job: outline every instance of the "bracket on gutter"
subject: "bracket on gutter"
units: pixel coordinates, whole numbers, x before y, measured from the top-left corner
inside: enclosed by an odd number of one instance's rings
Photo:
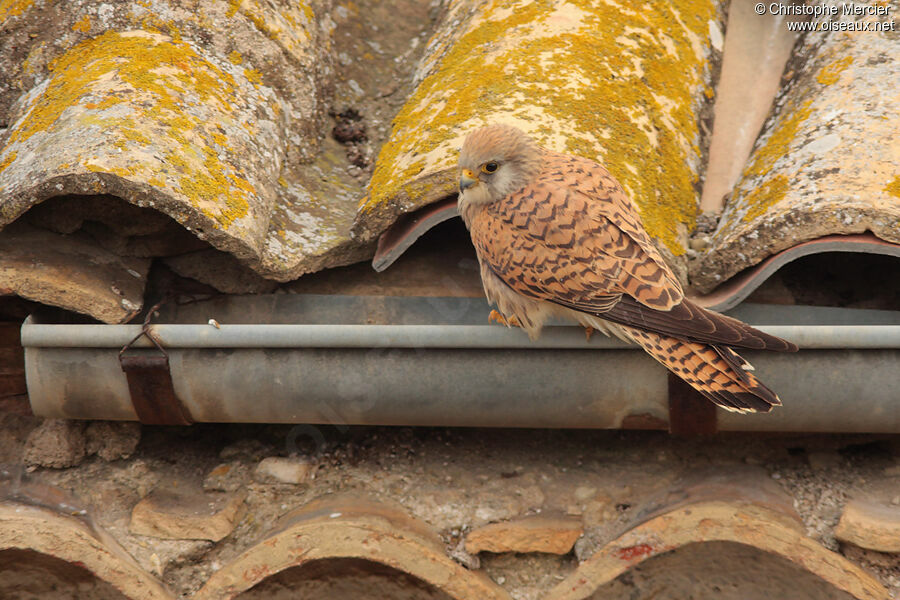
[[[669,431],[672,435],[681,436],[709,435],[717,432],[717,410],[714,404],[706,399],[688,384],[672,373],[667,373],[668,380]]]
[[[120,366],[126,376],[132,405],[141,423],[151,425],[191,425],[194,421],[190,413],[176,395],[171,375],[168,354],[152,331],[149,321],[160,304],[156,304],[147,314],[141,332],[120,350],[118,355]],[[140,337],[147,337],[157,348],[159,354],[150,354],[144,353],[127,356],[126,352]]]

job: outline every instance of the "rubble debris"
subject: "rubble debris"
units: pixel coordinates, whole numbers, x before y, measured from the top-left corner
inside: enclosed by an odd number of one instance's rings
[[[537,552],[556,554],[565,554],[571,551],[576,541],[583,533],[581,520],[577,518],[542,515],[530,515],[509,521],[485,525],[470,532],[466,537],[465,548],[467,552],[474,554],[485,551],[497,553],[506,552],[514,552],[518,553]]]
[[[304,458],[284,457],[267,457],[260,462],[255,469],[253,476],[256,481],[262,483],[277,483],[297,485],[308,481],[315,476],[316,465]]]
[[[845,507],[834,533],[838,540],[851,543],[866,549],[889,553],[900,553],[900,505],[883,503],[871,498],[858,498],[850,501]]]
[[[235,492],[243,487],[250,478],[250,467],[239,461],[231,461],[219,465],[214,468],[205,476],[202,486],[205,491]]]
[[[76,466],[82,462],[87,453],[87,438],[85,432],[86,422],[60,419],[46,419],[30,433],[26,442],[23,457],[25,465],[33,467],[66,468]]]
[[[136,422],[100,421],[93,421],[88,423],[85,430],[86,440],[86,455],[96,455],[106,461],[128,458],[133,454],[141,438],[141,424]]]
[[[167,539],[193,539],[217,542],[229,535],[245,513],[244,494],[240,493],[214,496],[197,491],[186,491],[158,488],[140,501],[132,510],[129,528],[132,533]]]

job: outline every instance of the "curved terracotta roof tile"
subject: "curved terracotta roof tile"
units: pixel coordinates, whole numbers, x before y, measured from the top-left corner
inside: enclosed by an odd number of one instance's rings
[[[47,561],[50,571],[59,569],[59,579],[70,581],[74,572],[83,569],[120,593],[124,599],[173,600],[174,596],[155,578],[145,571],[107,534],[91,526],[82,519],[64,515],[50,509],[18,502],[0,501],[0,562],[4,562],[4,552],[17,552],[26,551],[53,558],[59,561]],[[0,592],[5,591],[0,583]]]
[[[859,600],[888,600],[888,591],[869,574],[839,554],[830,551],[805,535],[803,525],[793,508],[790,497],[763,472],[748,469],[724,475],[718,474],[698,478],[667,490],[647,504],[621,534],[602,545],[570,575],[549,592],[545,600],[578,600],[590,597],[619,576],[650,558],[693,544],[716,542],[732,542],[745,545],[790,561],[819,578],[836,592],[843,592]]]
[[[885,241],[900,243],[900,128],[895,109],[900,103],[900,66],[895,59],[900,51],[900,38],[888,31],[818,31],[802,37],[787,68],[792,77],[777,98],[773,114],[768,119],[706,251],[691,269],[692,284],[705,293],[741,270],[793,245],[826,235],[871,232]],[[878,22],[877,17],[859,16],[858,21]]]
[[[710,87],[720,56],[725,3],[708,1],[685,4],[662,4],[651,9],[620,3],[519,2],[491,4],[470,0],[452,1],[431,40],[419,69],[417,89],[395,119],[391,136],[381,151],[354,230],[362,237],[377,236],[400,215],[456,193],[454,168],[458,146],[468,131],[494,121],[519,125],[546,147],[597,158],[606,164],[637,201],[648,230],[677,266],[682,266],[687,234],[693,227],[698,201],[698,192],[707,141],[699,123],[706,118],[714,92]]]
[[[0,83],[0,136],[0,227],[5,226],[39,203],[58,196],[111,195],[166,214],[189,231],[271,280],[291,280],[303,273],[360,259],[370,249],[348,237],[359,193],[329,162],[333,148],[322,148],[328,99],[334,78],[327,15],[316,15],[310,3],[243,1],[198,3],[167,0],[151,3],[107,3],[96,1],[67,5],[39,0],[21,0],[0,8],[0,70],[6,75]]]
[[[832,597],[850,597],[860,600],[888,600],[888,591],[864,570],[805,535],[805,527],[793,507],[792,498],[761,469],[747,468],[726,472],[720,469],[697,473],[665,488],[627,513],[634,516],[607,536],[616,523],[607,523],[586,532],[575,548],[582,562],[543,597],[547,600],[573,600],[608,596],[621,574],[646,573],[654,558],[700,549],[725,550],[723,543],[744,546],[738,554],[758,563],[756,556],[769,554],[782,565],[781,571],[816,581],[814,587]],[[464,600],[510,600],[510,594],[480,570],[470,570],[451,559],[443,542],[427,524],[411,516],[405,509],[353,493],[322,496],[283,516],[265,537],[215,570],[201,589],[189,597],[199,600],[264,597],[274,589],[295,590],[314,579],[346,576],[389,577],[402,589],[422,591],[422,597]],[[21,560],[23,551],[54,558],[43,567],[58,571],[64,581],[79,568],[79,578],[93,576],[119,592],[123,598],[170,600],[175,596],[141,567],[107,533],[95,526],[85,512],[56,487],[27,482],[0,487],[0,561]],[[683,573],[690,581],[703,581],[702,566],[688,560]],[[756,592],[767,588],[755,585],[752,572],[750,587]],[[781,580],[775,587],[791,585]]]
[[[84,206],[85,230],[112,262],[171,256],[209,248],[229,255],[206,274],[202,259],[180,259],[180,270],[224,290],[262,290],[307,273],[369,258],[382,234],[375,267],[383,270],[422,232],[451,214],[456,150],[466,132],[491,120],[517,123],[549,147],[596,158],[607,164],[637,202],[646,226],[683,280],[689,272],[698,291],[706,293],[738,272],[799,243],[827,235],[872,232],[883,240],[900,244],[900,157],[894,108],[897,102],[896,36],[878,32],[819,32],[802,37],[790,65],[790,78],[708,245],[689,266],[688,234],[695,224],[723,43],[725,3],[711,0],[639,10],[626,3],[525,2],[497,5],[476,0],[452,0],[443,7],[415,74],[415,89],[400,110],[376,162],[367,197],[348,169],[347,149],[325,134],[325,117],[337,77],[332,15],[318,2],[189,2],[185,0],[121,3],[90,0],[72,5],[44,0],[13,0],[0,5],[0,130],[0,228],[16,221],[48,199],[64,196]],[[200,247],[165,231],[128,233],[82,199],[109,195],[165,215]],[[96,292],[93,304],[40,291],[27,297],[115,323],[135,313],[122,310],[120,299]],[[0,279],[0,291],[19,294],[29,275],[13,264]],[[125,296],[140,309],[143,282]],[[31,225],[68,235],[57,227],[25,215]],[[39,263],[43,248],[26,248]]]
[[[293,567],[331,559],[362,559],[378,563],[407,574],[436,588],[451,598],[459,600],[509,600],[510,596],[482,573],[471,572],[448,557],[438,537],[423,523],[408,515],[402,510],[356,496],[342,495],[321,498],[285,516],[280,525],[271,535],[249,549],[211,576],[205,586],[193,597],[197,600],[223,600],[236,597],[271,576]]]

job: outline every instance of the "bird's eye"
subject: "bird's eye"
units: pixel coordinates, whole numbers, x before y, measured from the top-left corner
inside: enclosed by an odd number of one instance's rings
[[[492,161],[485,163],[482,167],[482,171],[489,174],[496,172],[499,167],[497,162]]]

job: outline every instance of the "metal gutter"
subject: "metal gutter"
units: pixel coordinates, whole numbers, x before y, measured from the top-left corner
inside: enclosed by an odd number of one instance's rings
[[[434,349],[633,349],[632,345],[600,335],[587,341],[583,329],[569,326],[553,326],[545,328],[539,339],[531,341],[519,331],[488,325],[406,325],[222,325],[218,328],[207,325],[181,325],[164,324],[151,326],[155,336],[165,348],[205,349],[228,348],[411,348]],[[802,349],[859,349],[900,348],[900,325],[835,325],[811,325],[807,326],[758,326],[763,331],[796,342]],[[27,322],[22,337],[24,346],[35,348],[45,347],[120,348],[141,332],[141,326],[77,325],[37,326]],[[139,340],[133,347],[150,348],[154,345],[147,340]]]
[[[165,323],[150,326],[148,332],[164,347],[165,361],[157,360],[152,375],[162,391],[158,400],[178,402],[189,422],[255,422],[412,425],[601,428],[639,427],[666,428],[673,422],[670,384],[665,370],[637,348],[596,334],[588,341],[579,327],[551,326],[533,343],[521,331],[485,324],[488,308],[482,299],[313,296],[284,295],[241,297],[181,307],[158,318]],[[712,426],[727,430],[900,432],[900,312],[746,305],[731,313],[775,334],[797,342],[801,349],[797,354],[743,352],[762,379],[778,392],[786,404],[769,414],[745,416],[718,411]],[[77,325],[48,323],[33,315],[21,327],[29,394],[34,414],[51,417],[96,419],[138,419],[134,393],[141,394],[140,374],[124,372],[118,356],[120,349],[142,331],[141,325]],[[161,352],[144,336],[128,352],[149,362]],[[164,364],[172,385],[158,376],[160,364]],[[205,324],[211,317],[222,325]]]

